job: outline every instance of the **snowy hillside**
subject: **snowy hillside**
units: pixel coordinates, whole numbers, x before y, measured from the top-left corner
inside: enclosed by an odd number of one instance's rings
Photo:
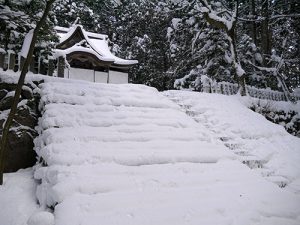
[[[235,153],[240,161],[246,164],[268,180],[297,194],[300,194],[300,139],[287,133],[282,126],[274,124],[266,120],[263,116],[248,109],[247,106],[253,103],[251,98],[202,93],[196,92],[174,91],[169,91],[164,94],[180,105],[184,111],[200,124],[204,125],[207,129],[211,131],[215,139],[220,139],[231,152]]]
[[[233,101],[234,109],[244,115],[239,119],[235,113],[228,117],[231,103],[224,101],[223,96],[204,98],[183,95],[179,92],[160,93],[155,89],[140,85],[120,85],[98,84],[60,79],[47,79],[40,87],[42,116],[39,121],[39,136],[35,141],[35,147],[41,163],[35,167],[34,176],[38,183],[36,193],[40,208],[30,219],[28,225],[61,225],[136,224],[151,225],[156,224],[177,225],[190,224],[233,224],[237,225],[268,224],[300,224],[300,197],[296,185],[299,179],[298,168],[295,162],[300,160],[294,146],[300,143],[278,126],[270,124],[261,116],[252,112],[238,102]],[[290,179],[287,183],[289,188],[282,189],[241,162],[244,161],[235,149],[229,151],[224,142],[236,145],[256,160],[271,159],[263,165],[276,175]],[[217,108],[213,108],[213,100],[223,103],[224,114]],[[187,115],[182,106],[194,107],[193,113]],[[5,186],[0,188],[0,199],[9,192]],[[290,155],[284,155],[275,146],[283,146]],[[0,213],[6,221],[12,221],[7,217],[14,217],[13,213],[5,215]],[[10,223],[14,225],[23,223]]]

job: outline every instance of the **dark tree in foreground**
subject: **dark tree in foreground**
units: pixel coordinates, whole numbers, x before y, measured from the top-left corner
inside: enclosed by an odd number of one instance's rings
[[[5,159],[4,158],[9,130],[15,115],[17,108],[17,106],[21,92],[28,69],[28,67],[30,64],[34,50],[35,43],[36,43],[39,31],[42,27],[46,20],[51,8],[51,6],[55,0],[48,0],[46,3],[45,9],[41,18],[37,23],[35,29],[31,30],[28,35],[32,35],[30,46],[19,78],[16,88],[14,97],[10,112],[6,121],[3,128],[0,146],[0,185],[4,184],[3,183],[3,179],[4,163]]]

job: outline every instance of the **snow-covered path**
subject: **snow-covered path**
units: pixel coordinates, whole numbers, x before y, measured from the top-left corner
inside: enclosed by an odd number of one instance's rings
[[[215,94],[181,91],[169,91],[163,93],[183,108],[182,109],[197,122],[203,125],[212,132],[214,137],[222,141],[224,145],[238,156],[239,160],[262,175],[266,179],[275,183],[279,186],[300,195],[300,139],[290,135],[280,126],[272,123],[268,121],[262,116],[249,110],[245,105],[252,100],[245,98],[241,98],[237,96],[227,96]]]
[[[33,178],[33,172],[32,167],[28,169],[20,170],[15,173],[8,173],[4,174],[4,181],[3,186],[0,186],[0,202],[1,206],[0,215],[0,225],[27,225],[27,221],[31,215],[40,211],[39,206],[36,201],[35,191],[37,187]]]
[[[36,167],[35,178],[41,181],[37,189],[37,196],[41,205],[53,211],[56,225],[141,224],[145,225],[162,224],[214,224],[234,224],[238,225],[257,224],[300,224],[300,197],[290,192],[285,191],[272,183],[267,181],[239,161],[209,129],[185,114],[180,107],[165,97],[155,89],[140,85],[118,85],[96,84],[59,79],[47,80],[41,87],[41,108],[43,112],[39,124],[39,137],[35,140],[36,151],[42,159],[40,166]]]

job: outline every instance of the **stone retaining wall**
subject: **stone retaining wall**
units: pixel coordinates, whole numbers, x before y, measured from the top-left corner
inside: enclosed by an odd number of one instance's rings
[[[35,130],[35,126],[37,125],[39,114],[38,107],[39,95],[33,91],[40,82],[31,82],[33,83],[28,83],[23,86],[21,95],[18,106],[17,113],[10,130],[8,140],[8,144],[5,157],[5,167],[4,172],[14,172],[22,168],[32,167],[36,162],[36,154],[33,148],[34,146],[33,141],[37,134]],[[14,96],[14,92],[16,84],[9,83],[5,83],[0,79],[0,133],[2,134],[3,126],[11,107],[12,101]]]

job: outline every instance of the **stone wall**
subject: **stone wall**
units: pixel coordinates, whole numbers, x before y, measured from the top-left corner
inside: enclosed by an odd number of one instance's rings
[[[35,130],[35,126],[37,125],[39,114],[38,107],[39,95],[33,91],[37,86],[41,82],[31,82],[30,84],[28,83],[23,86],[20,100],[18,106],[17,113],[10,130],[8,139],[8,143],[5,156],[5,167],[4,172],[14,172],[21,168],[25,168],[33,166],[36,162],[36,154],[33,148],[34,146],[33,141],[37,134]],[[5,83],[0,79],[0,131],[2,135],[3,126],[11,107],[12,102],[16,85],[17,84]]]

